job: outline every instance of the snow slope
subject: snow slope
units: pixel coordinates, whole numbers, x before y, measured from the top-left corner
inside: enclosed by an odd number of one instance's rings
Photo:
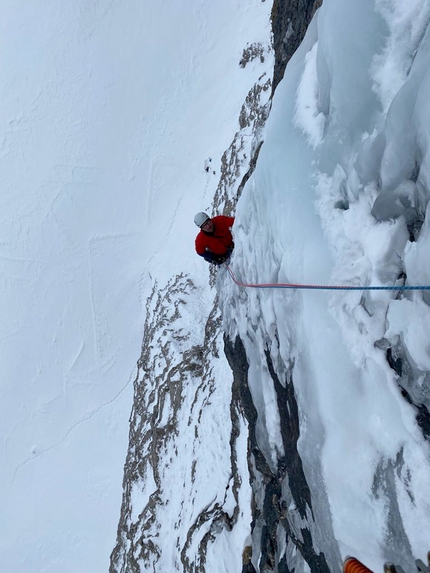
[[[243,3],[227,1],[198,5],[109,1],[56,3],[46,0],[33,6],[7,2],[2,9],[0,69],[2,101],[0,108],[2,192],[1,196],[0,255],[2,296],[1,355],[2,514],[0,540],[3,570],[18,572],[105,572],[118,521],[123,461],[127,442],[127,425],[145,314],[144,304],[153,287],[152,276],[162,281],[188,266],[204,283],[206,269],[193,257],[193,212],[209,205],[218,181],[204,168],[209,163],[219,175],[221,156],[236,131],[238,114],[247,93],[263,70],[253,61],[244,68],[237,66],[247,45],[267,38],[269,6],[260,2]]]

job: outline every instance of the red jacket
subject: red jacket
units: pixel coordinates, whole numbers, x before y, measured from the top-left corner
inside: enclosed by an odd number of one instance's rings
[[[209,234],[201,230],[196,238],[195,245],[197,253],[209,262],[222,263],[225,259],[232,251],[234,247],[233,238],[231,233],[231,229],[234,222],[234,218],[220,215],[211,219],[214,225],[214,232]]]

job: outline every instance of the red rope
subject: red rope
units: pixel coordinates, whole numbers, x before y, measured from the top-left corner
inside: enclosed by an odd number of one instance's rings
[[[228,271],[233,281],[239,286],[247,288],[272,288],[270,289],[279,288],[284,289],[333,290],[361,291],[368,290],[393,291],[414,290],[421,291],[430,290],[430,286],[412,286],[408,285],[390,286],[360,286],[338,285],[322,285],[306,284],[284,283],[245,283],[238,280],[235,276],[231,268],[227,265]]]
[[[302,288],[313,288],[311,289],[323,288],[322,286],[316,285],[297,284],[289,283],[245,283],[238,280],[234,274],[231,268],[227,265],[228,271],[233,281],[239,286],[247,288],[289,288],[293,289]]]

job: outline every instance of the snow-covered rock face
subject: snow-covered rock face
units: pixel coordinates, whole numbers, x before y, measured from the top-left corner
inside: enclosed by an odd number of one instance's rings
[[[212,290],[186,274],[174,276],[167,284],[155,284],[148,302],[144,342],[136,381],[118,539],[111,558],[111,571],[290,571],[338,571],[345,556],[352,553],[378,572],[387,559],[412,571],[414,558],[423,557],[428,549],[430,472],[430,401],[429,302],[425,293],[392,291],[318,291],[245,289],[234,284],[225,267],[210,275]],[[236,247],[230,264],[238,278],[248,283],[298,283],[372,285],[430,284],[428,261],[430,253],[428,190],[429,91],[427,69],[430,5],[424,0],[324,0],[276,90],[267,122],[272,54],[261,44],[249,43],[238,65],[258,62],[266,72],[251,89],[240,114],[240,128],[221,162],[221,177],[213,199],[213,211],[234,212],[238,195],[234,233]],[[282,38],[290,37],[286,18]]]
[[[384,560],[395,561],[411,571],[414,557],[423,557],[427,551],[430,509],[427,493],[430,485],[429,432],[429,337],[430,311],[426,293],[281,291],[240,289],[220,273],[218,282],[225,330],[232,341],[241,338],[249,361],[248,382],[257,413],[255,425],[256,443],[270,470],[270,480],[252,452],[250,466],[259,512],[253,534],[254,546],[262,548],[267,522],[268,487],[276,476],[282,496],[276,495],[277,519],[270,521],[274,564],[286,563],[290,569],[306,561],[311,570],[338,569],[345,554],[354,554],[379,571]],[[429,135],[427,71],[430,5],[426,2],[325,1],[300,48],[290,62],[274,99],[257,167],[238,204],[235,231],[236,248],[230,265],[240,280],[249,283],[293,283],[375,285],[412,284],[429,285],[428,190],[427,140]],[[297,443],[309,496],[294,494],[295,476],[280,473],[286,456],[283,425],[294,417],[286,396],[292,394],[298,402],[300,433]],[[325,564],[316,566],[310,556],[325,555]],[[258,551],[253,566],[261,568],[263,552]],[[298,439],[290,431],[291,446]],[[306,512],[299,506],[306,498]]]
[[[222,340],[219,336],[220,315],[215,309],[206,323],[202,322],[198,331],[193,319],[200,312],[199,306],[205,302],[211,305],[213,300],[202,301],[196,298],[197,289],[190,279],[182,275],[175,277],[162,290],[156,285],[147,305],[147,318],[138,375],[135,385],[135,399],[131,419],[130,446],[125,467],[125,487],[118,542],[112,557],[111,571],[176,570],[204,570],[205,562],[214,551],[226,552],[221,534],[244,522],[236,540],[239,546],[244,545],[244,532],[250,517],[250,497],[246,463],[246,426],[234,412],[230,415],[230,374],[223,361],[217,360],[221,352]],[[223,413],[222,419],[214,417],[208,402],[215,402],[217,412]],[[229,559],[238,564],[241,555],[233,555]],[[209,442],[211,446],[203,453],[201,445]],[[213,537],[219,538],[214,548]]]
[[[249,558],[250,526],[252,519],[252,496],[248,467],[248,431],[242,405],[239,381],[234,381],[224,350],[221,316],[215,288],[216,273],[212,271],[207,283],[207,269],[203,261],[197,261],[197,278],[184,274],[174,276],[164,284],[156,281],[147,302],[145,332],[134,388],[134,403],[131,419],[129,448],[125,467],[123,500],[117,542],[111,556],[111,571],[142,571],[149,568],[155,571],[236,571],[242,568],[242,551],[247,547],[245,560]],[[237,113],[238,128],[229,147],[218,160],[208,157],[203,166],[207,176],[206,191],[217,181],[210,198],[215,212],[234,212],[238,196],[255,167],[262,142],[262,131],[269,112],[273,66],[273,54],[270,42],[270,6],[267,4],[255,41],[245,42],[237,67],[248,71],[248,92]]]

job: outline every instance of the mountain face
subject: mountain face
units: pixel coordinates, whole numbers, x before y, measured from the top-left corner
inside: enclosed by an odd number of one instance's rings
[[[208,572],[339,571],[344,557],[352,553],[377,572],[388,559],[412,572],[414,559],[423,557],[428,548],[430,472],[430,352],[430,299],[425,291],[403,291],[405,285],[430,285],[429,190],[429,109],[430,5],[423,0],[405,4],[399,0],[325,0],[321,8],[317,2],[274,2],[272,9],[273,44],[249,42],[238,65],[245,67],[259,60],[261,74],[238,112],[239,129],[222,158],[219,183],[212,202],[213,213],[235,214],[235,251],[229,263],[236,277],[244,283],[397,286],[398,290],[318,291],[246,288],[234,284],[226,268],[211,269],[207,286],[185,271],[163,284],[155,279],[147,302],[144,336],[135,383],[128,452],[124,470],[124,489],[117,541],[111,556],[110,572],[171,571]]]

